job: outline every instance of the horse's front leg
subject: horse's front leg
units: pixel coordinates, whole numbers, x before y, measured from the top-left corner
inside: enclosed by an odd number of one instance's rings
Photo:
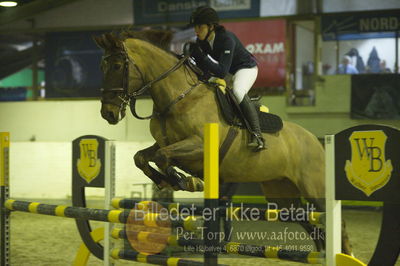
[[[167,182],[169,182],[175,190],[198,191],[203,191],[203,183],[199,177],[186,176],[182,173],[178,172],[173,166],[177,166],[186,171],[190,171],[192,174],[201,172],[203,163],[203,140],[198,136],[193,135],[183,140],[161,148],[157,150],[153,161],[154,161],[159,168],[167,175]]]
[[[169,187],[169,185],[165,180],[165,176],[155,169],[149,165],[149,162],[152,161],[157,151],[160,147],[156,142],[155,144],[145,149],[138,151],[134,156],[134,161],[136,166],[143,171],[143,173],[151,179],[160,189],[165,187]]]

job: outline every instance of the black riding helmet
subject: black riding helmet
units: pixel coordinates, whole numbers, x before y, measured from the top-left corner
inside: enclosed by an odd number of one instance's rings
[[[193,26],[197,25],[208,24],[218,24],[219,22],[219,18],[217,13],[213,8],[206,6],[200,6],[193,11],[191,16],[190,19],[189,25]]]

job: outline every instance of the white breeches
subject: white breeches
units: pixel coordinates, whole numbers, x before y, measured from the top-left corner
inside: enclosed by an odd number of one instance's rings
[[[253,85],[257,77],[258,71],[258,67],[256,66],[252,68],[247,68],[238,70],[232,77],[233,85],[233,92],[239,104],[243,99],[245,95],[246,95]]]

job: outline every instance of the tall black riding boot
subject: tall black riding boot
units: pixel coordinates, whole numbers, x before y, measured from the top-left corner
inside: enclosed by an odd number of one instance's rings
[[[258,151],[264,148],[264,140],[261,133],[261,130],[258,116],[257,111],[254,105],[251,101],[248,95],[245,95],[245,96],[240,104],[240,107],[243,113],[251,128],[251,139],[249,143],[248,144],[249,147],[253,148],[257,151]]]

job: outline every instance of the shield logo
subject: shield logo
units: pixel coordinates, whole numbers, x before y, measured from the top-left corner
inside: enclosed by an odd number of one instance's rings
[[[386,134],[381,130],[376,131],[354,131],[349,138],[352,152],[351,161],[346,160],[345,170],[347,178],[352,185],[363,192],[368,196],[377,190],[385,186],[390,179],[393,168],[392,165],[391,160],[385,160],[385,146],[387,138]]]
[[[80,157],[77,161],[77,167],[79,175],[89,183],[97,177],[100,172],[101,168],[101,162],[98,158],[98,148],[99,144],[96,139],[83,139],[79,141],[80,153]]]

